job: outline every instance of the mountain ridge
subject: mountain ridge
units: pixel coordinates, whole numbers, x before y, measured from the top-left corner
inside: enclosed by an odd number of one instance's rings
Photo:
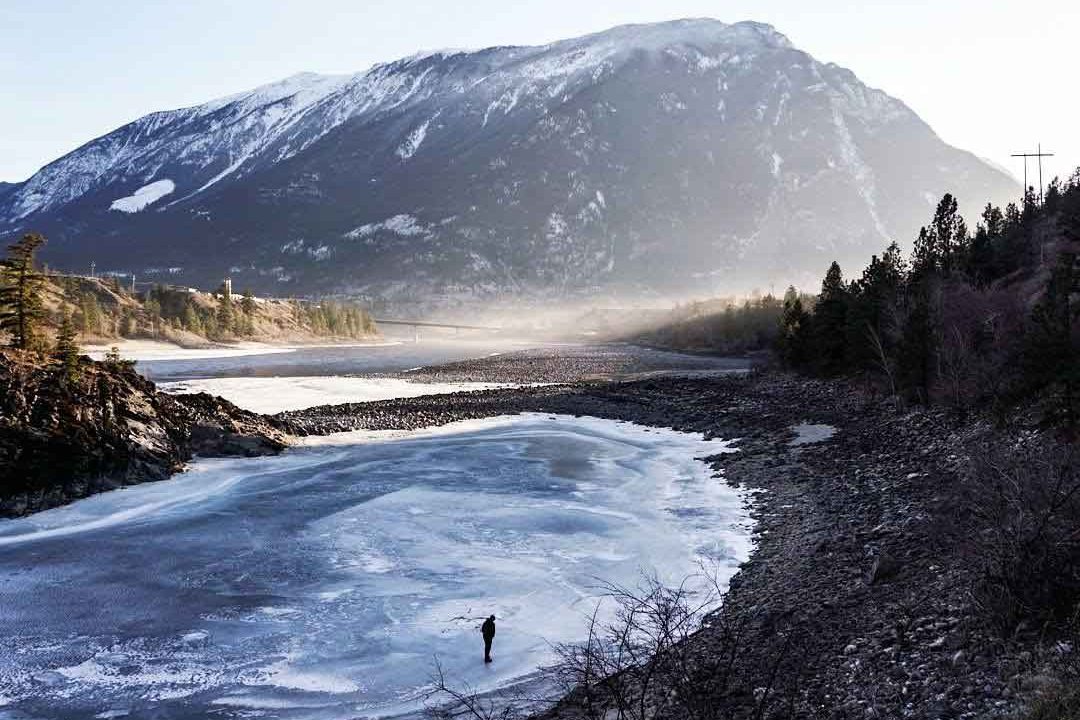
[[[0,235],[36,226],[51,236],[51,261],[77,265],[95,253],[110,271],[204,282],[230,272],[262,291],[335,292],[376,297],[495,295],[523,291],[571,295],[616,286],[635,291],[664,290],[689,268],[699,285],[759,280],[834,254],[861,257],[890,238],[907,239],[943,191],[983,198],[1015,192],[1014,182],[972,155],[946,145],[905,103],[864,84],[848,69],[815,61],[769,24],[692,19],[628,26],[539,46],[504,46],[472,51],[427,51],[345,75],[300,74],[199,105],[148,114],[55,160],[25,182],[0,191]],[[930,158],[903,180],[887,165],[908,160],[907,143]],[[646,271],[660,260],[674,271],[654,284]],[[165,237],[167,246],[150,253],[142,238]],[[797,235],[818,249],[794,248]],[[675,234],[688,238],[684,248],[669,241]],[[188,240],[207,231],[214,242]]]

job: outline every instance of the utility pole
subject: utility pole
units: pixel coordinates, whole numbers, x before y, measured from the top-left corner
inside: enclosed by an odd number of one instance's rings
[[[1053,157],[1054,153],[1043,153],[1041,149],[1041,144],[1039,142],[1036,153],[1022,153],[1012,154],[1012,157],[1020,157],[1024,158],[1024,197],[1026,197],[1028,189],[1027,170],[1027,166],[1028,158],[1036,158],[1038,162],[1039,188],[1040,187],[1039,199],[1040,205],[1043,201],[1042,157]]]
[[[90,275],[91,279],[96,277],[95,271],[96,267],[96,262],[91,260],[90,265]]]

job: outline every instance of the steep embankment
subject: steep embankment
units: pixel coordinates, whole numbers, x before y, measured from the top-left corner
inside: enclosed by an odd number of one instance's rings
[[[60,505],[78,498],[125,485],[163,479],[180,470],[193,455],[258,455],[276,453],[285,447],[286,436],[275,422],[238,408],[223,400],[204,394],[171,397],[158,391],[153,384],[122,364],[95,363],[82,357],[77,379],[65,380],[62,365],[39,355],[0,351],[0,517],[18,516]]]

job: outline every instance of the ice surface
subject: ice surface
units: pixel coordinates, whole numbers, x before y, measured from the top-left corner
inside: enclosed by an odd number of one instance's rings
[[[137,371],[156,381],[170,381],[226,377],[289,377],[335,376],[398,372],[485,356],[493,350],[504,351],[533,346],[510,340],[425,339],[422,343],[387,340],[382,342],[301,346],[293,348],[252,343],[235,347],[185,351],[174,346],[136,347],[142,341],[125,341],[119,349],[123,357],[138,360]],[[106,348],[94,348],[99,357]]]
[[[243,344],[231,347],[186,348],[163,342],[136,340],[123,340],[109,346],[87,346],[83,348],[84,352],[95,360],[102,360],[112,347],[116,347],[123,358],[137,361],[188,360],[197,360],[297,352],[297,347],[273,346],[255,343]]]
[[[675,582],[696,571],[700,559],[717,560],[727,578],[750,550],[744,499],[692,458],[725,450],[725,444],[695,436],[594,419],[529,415],[463,423],[423,433],[369,433],[330,437],[274,458],[202,461],[180,478],[99,495],[63,508],[0,524],[0,694],[13,717],[58,719],[95,717],[349,718],[419,712],[436,654],[451,680],[489,689],[527,677],[551,657],[550,643],[580,638],[600,580],[633,583],[643,567]],[[478,624],[490,612],[498,617],[493,664],[484,666]]]
[[[836,430],[834,426],[823,424],[817,424],[801,423],[790,428],[796,433],[796,438],[791,441],[789,445],[798,446],[822,442],[829,439],[835,434]]]
[[[176,189],[173,180],[164,179],[153,182],[138,189],[132,195],[114,200],[109,209],[129,213],[139,212],[149,205],[170,194]]]
[[[506,387],[514,387],[508,384],[471,382],[467,383],[423,383],[391,378],[337,377],[270,377],[266,378],[218,378],[161,383],[159,387],[166,392],[181,393],[207,392],[224,398],[243,408],[256,412],[269,414],[324,405],[370,401]]]

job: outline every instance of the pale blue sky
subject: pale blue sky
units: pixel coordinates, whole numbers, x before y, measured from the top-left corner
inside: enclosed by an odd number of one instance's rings
[[[1019,176],[1023,167],[1008,154],[1042,144],[1059,155],[1047,162],[1046,173],[1067,175],[1080,161],[1080,94],[1076,90],[1075,47],[1080,26],[1080,3],[1063,0],[919,2],[845,2],[836,0],[546,0],[537,3],[506,0],[201,0],[156,1],[0,0],[0,180],[22,181],[42,165],[85,142],[148,112],[196,104],[303,71],[352,72],[423,49],[542,43],[626,23],[689,17],[713,17],[728,22],[749,19],[770,23],[815,57],[850,67],[864,81],[906,101],[949,142],[1001,163]]]

